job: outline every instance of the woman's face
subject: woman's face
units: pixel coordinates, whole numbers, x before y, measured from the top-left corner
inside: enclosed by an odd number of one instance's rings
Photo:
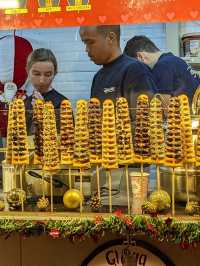
[[[44,93],[48,91],[49,87],[50,87],[55,75],[55,71],[53,63],[50,61],[45,61],[41,62],[37,62],[32,65],[28,72],[29,79],[34,88],[36,88],[40,93]]]

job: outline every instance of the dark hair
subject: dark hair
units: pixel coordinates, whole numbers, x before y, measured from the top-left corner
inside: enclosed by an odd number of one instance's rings
[[[37,62],[42,62],[47,61],[52,62],[52,63],[54,67],[54,71],[56,75],[57,71],[57,61],[55,56],[51,50],[50,49],[40,48],[32,51],[32,53],[30,53],[28,57],[26,66],[27,70],[30,70],[33,64]]]
[[[142,36],[135,36],[127,42],[123,52],[129,56],[137,58],[137,52],[147,52],[154,53],[160,51],[158,48],[148,37],[144,36],[140,35]]]
[[[100,26],[95,26],[97,27],[97,31],[106,36],[107,34],[111,32],[115,33],[118,43],[120,43],[120,25],[98,25]]]

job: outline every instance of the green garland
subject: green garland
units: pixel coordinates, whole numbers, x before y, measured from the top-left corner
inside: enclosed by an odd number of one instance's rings
[[[98,216],[94,219],[83,219],[67,218],[64,220],[54,220],[40,221],[26,220],[0,219],[0,234],[7,238],[12,235],[18,233],[25,238],[31,236],[38,236],[44,234],[46,234],[54,238],[63,238],[68,239],[74,242],[77,241],[82,241],[88,238],[92,238],[96,241],[102,238],[106,233],[113,233],[125,237],[129,234],[133,235],[142,234],[146,235],[149,238],[155,240],[178,244],[183,248],[187,248],[190,246],[196,246],[199,241],[200,243],[200,222],[181,222],[171,218],[163,219],[163,218],[140,215],[129,216],[119,213],[108,218],[103,218],[102,216]]]

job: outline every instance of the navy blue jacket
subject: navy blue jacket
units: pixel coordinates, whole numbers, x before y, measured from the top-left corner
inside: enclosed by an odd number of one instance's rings
[[[136,99],[139,94],[143,93],[147,93],[151,97],[156,91],[156,86],[153,80],[152,74],[149,68],[144,64],[135,59],[130,57],[126,55],[121,55],[116,59],[112,62],[103,66],[96,74],[93,79],[91,90],[91,97],[95,97],[99,98],[102,102],[108,98],[114,101],[119,97],[125,97],[128,101],[130,108],[136,108]]]
[[[200,84],[200,80],[199,76],[194,73],[189,65],[182,59],[176,56],[175,56],[171,53],[166,53],[162,54],[152,70],[153,76],[158,89],[158,93],[162,93],[167,94],[177,96],[175,95],[186,94],[189,98],[191,102],[193,96],[196,89],[199,85]]]

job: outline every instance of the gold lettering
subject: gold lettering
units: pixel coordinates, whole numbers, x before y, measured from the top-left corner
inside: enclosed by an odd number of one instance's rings
[[[115,257],[114,252],[113,250],[109,250],[106,254],[106,260],[109,266],[110,265],[116,265],[116,261]]]
[[[141,255],[140,254],[139,261],[139,265],[145,266],[146,265],[147,255],[143,255],[145,254]]]
[[[83,4],[82,1],[83,0],[75,0],[75,5],[78,6],[79,6]]]
[[[46,7],[52,7],[52,0],[45,0],[45,3]]]

